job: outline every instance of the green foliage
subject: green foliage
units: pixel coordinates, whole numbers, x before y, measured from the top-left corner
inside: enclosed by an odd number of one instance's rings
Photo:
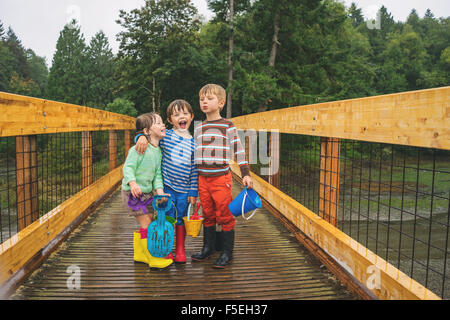
[[[88,84],[87,93],[87,105],[98,108],[104,109],[108,102],[113,101],[113,92],[115,84],[114,78],[115,66],[114,56],[111,49],[107,38],[103,31],[99,31],[91,40],[88,48],[86,54],[87,69],[86,76]]]
[[[46,91],[46,96],[48,99],[80,105],[85,105],[87,101],[87,94],[88,82],[86,78],[87,65],[86,60],[86,55],[87,49],[84,38],[75,20],[67,24],[61,32],[56,45],[56,49],[49,75]]]
[[[6,32],[0,20],[0,91],[9,92],[24,95],[38,97],[42,98],[47,78],[48,70],[44,58],[36,55],[33,50],[24,48],[19,39],[10,26]]]
[[[116,98],[114,101],[108,104],[107,105],[105,109],[107,111],[113,112],[130,116],[135,117],[139,114],[138,113],[134,106],[134,102],[121,98]]]
[[[278,0],[234,0],[234,48],[233,52],[234,78],[232,86],[233,116],[277,108],[450,85],[450,18],[436,18],[429,9],[422,18],[413,9],[405,22],[397,22],[385,6],[380,9],[381,29],[368,28],[361,10],[354,2],[347,8],[337,0],[310,0],[300,1]],[[45,62],[30,49],[25,49],[11,27],[6,31],[0,20],[0,90],[29,95],[42,96],[44,92],[47,98],[109,110],[130,115],[153,111],[159,111],[165,119],[166,106],[175,99],[185,99],[194,107],[195,117],[200,120],[204,117],[198,107],[198,91],[205,83],[217,83],[226,88],[228,83],[229,0],[207,0],[208,6],[215,14],[212,20],[202,23],[193,4],[184,0],[146,0],[143,6],[127,12],[121,11],[117,23],[124,29],[116,36],[121,45],[118,55],[114,57],[104,32],[98,32],[87,45],[75,20],[61,31],[51,69],[49,74]]]

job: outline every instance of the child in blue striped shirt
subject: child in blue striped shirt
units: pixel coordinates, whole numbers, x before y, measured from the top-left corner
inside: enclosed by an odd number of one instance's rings
[[[167,109],[167,118],[173,128],[166,131],[166,136],[160,140],[160,145],[162,152],[162,172],[164,184],[164,193],[170,194],[177,212],[173,209],[167,214],[174,218],[177,216],[176,229],[176,248],[175,257],[170,253],[167,259],[173,259],[177,263],[186,263],[185,246],[185,229],[183,217],[187,215],[188,204],[191,203],[194,207],[198,193],[198,175],[196,166],[194,161],[195,145],[195,141],[188,131],[191,123],[195,117],[192,108],[189,103],[183,100],[176,100],[171,103]],[[137,139],[136,149],[138,153],[144,152],[148,145],[147,139],[143,136],[137,135],[135,139]]]

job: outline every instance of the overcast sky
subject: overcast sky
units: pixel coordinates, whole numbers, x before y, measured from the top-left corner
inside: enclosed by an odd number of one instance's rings
[[[116,40],[116,34],[120,32],[121,28],[115,21],[119,16],[119,9],[129,11],[135,8],[140,7],[144,4],[144,0],[0,0],[0,18],[5,28],[11,26],[21,41],[25,48],[32,48],[39,56],[45,56],[49,66],[55,50],[58,37],[65,24],[73,18],[80,20],[81,28],[87,43],[96,32],[103,30],[108,37],[114,53],[117,53],[119,45]],[[426,10],[430,8],[436,17],[450,17],[450,0],[411,0],[407,1],[401,0],[341,0],[347,7],[354,1],[363,11],[366,18],[374,18],[378,9],[384,4],[397,21],[404,21],[414,7],[417,11],[422,18]],[[206,0],[193,0],[199,11],[207,20],[213,14],[207,9]]]

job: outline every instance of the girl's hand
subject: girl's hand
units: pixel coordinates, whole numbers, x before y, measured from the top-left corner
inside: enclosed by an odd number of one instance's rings
[[[250,176],[245,176],[243,179],[243,185],[247,187],[249,189],[253,189],[253,182]]]
[[[129,181],[130,190],[133,197],[137,199],[138,198],[142,195],[142,192],[139,186],[135,181],[131,181],[130,183]]]
[[[148,141],[146,137],[144,136],[140,136],[136,144],[135,149],[139,154],[144,154],[146,149],[147,149],[148,145]]]
[[[187,201],[189,202],[187,203],[191,203],[194,207],[196,203],[196,197],[188,197]]]

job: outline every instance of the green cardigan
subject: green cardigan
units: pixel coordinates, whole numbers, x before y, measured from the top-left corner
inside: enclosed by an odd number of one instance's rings
[[[135,180],[143,193],[149,193],[156,189],[163,189],[163,180],[161,172],[161,167],[162,155],[160,147],[155,147],[149,143],[148,147],[143,155],[137,153],[134,146],[129,149],[128,155],[123,168],[123,173],[124,177],[122,181],[122,190],[129,191],[130,189],[129,182]]]

